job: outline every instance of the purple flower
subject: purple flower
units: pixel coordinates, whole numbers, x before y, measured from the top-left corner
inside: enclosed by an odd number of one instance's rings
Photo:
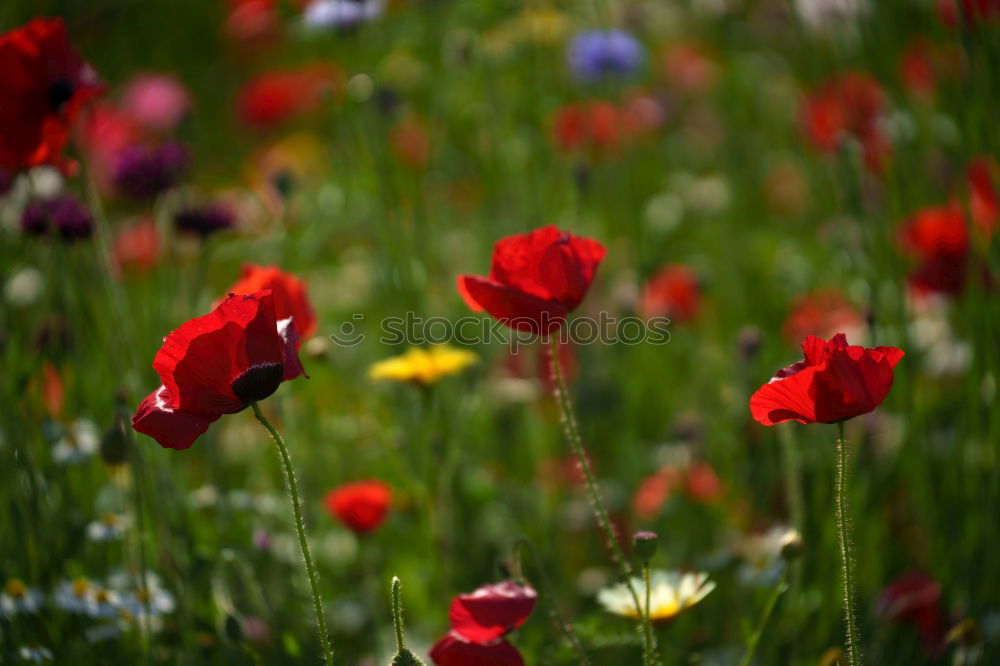
[[[642,44],[627,32],[620,30],[595,30],[579,33],[570,43],[567,54],[568,64],[575,75],[581,80],[590,82],[609,76],[625,76],[634,73],[642,64],[644,53]]]
[[[219,204],[209,204],[198,207],[185,209],[175,214],[174,221],[178,230],[187,233],[193,233],[205,237],[217,231],[231,229],[234,225],[234,216],[227,206]]]
[[[70,194],[62,194],[50,199],[32,202],[24,209],[20,221],[22,230],[28,235],[41,236],[56,232],[64,239],[70,241],[89,238],[93,230],[93,217],[87,207]]]
[[[138,144],[125,147],[116,156],[113,168],[113,181],[117,190],[134,199],[145,199],[153,197],[177,183],[188,164],[188,150],[179,142],[168,142],[156,147]]]

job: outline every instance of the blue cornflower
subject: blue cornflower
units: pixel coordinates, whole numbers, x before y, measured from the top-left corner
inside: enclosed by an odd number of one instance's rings
[[[580,79],[586,81],[594,81],[607,76],[626,76],[632,74],[641,66],[644,55],[643,45],[634,37],[623,30],[596,30],[579,33],[570,43],[567,54],[568,64],[575,75]]]

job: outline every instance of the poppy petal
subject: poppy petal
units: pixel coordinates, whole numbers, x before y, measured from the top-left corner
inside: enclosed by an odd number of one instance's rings
[[[452,631],[441,639],[431,648],[429,655],[436,666],[524,666],[524,660],[516,648],[505,640],[501,640],[490,644],[481,644],[467,641]]]
[[[495,281],[476,276],[462,276],[464,287],[469,296],[492,316],[502,323],[514,329],[529,333],[542,334],[556,329],[561,325],[567,314],[566,308],[559,302],[545,300]]]
[[[210,424],[220,418],[219,414],[207,416],[179,410],[170,407],[171,402],[167,387],[161,386],[141,402],[132,418],[132,426],[136,430],[152,437],[163,447],[180,450],[189,448],[197,438],[207,430]]]
[[[750,407],[753,418],[761,424],[771,426],[787,420],[795,420],[801,423],[811,423],[816,421],[816,406],[810,395],[815,373],[820,366],[808,366],[803,363],[798,363],[782,370],[766,384],[760,387],[750,399]]]
[[[471,593],[457,596],[452,603],[449,614],[452,630],[461,636],[471,641],[485,643],[498,639],[522,625],[533,611],[536,602],[537,594],[531,587],[519,585],[510,580],[504,582],[483,586]]]
[[[297,353],[300,343],[300,336],[293,316],[277,321],[277,330],[282,342],[282,354],[284,370],[282,381],[287,381],[302,376],[309,378],[305,372]]]

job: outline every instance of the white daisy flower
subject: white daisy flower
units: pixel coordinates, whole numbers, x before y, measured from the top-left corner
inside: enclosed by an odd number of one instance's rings
[[[98,451],[100,443],[100,438],[98,430],[95,424],[88,420],[80,419],[64,427],[61,436],[55,445],[52,452],[53,458],[56,463],[63,464],[77,463],[89,457]]]
[[[703,572],[696,573],[675,571],[654,570],[650,572],[650,616],[653,621],[670,620],[704,599],[715,587],[715,583],[708,579],[708,574]],[[640,617],[631,594],[624,582],[598,592],[597,600],[608,612],[625,617],[636,619]],[[641,578],[633,577],[632,583],[640,598],[645,600],[645,583]]]
[[[45,647],[37,645],[21,646],[18,650],[18,655],[21,660],[33,663],[43,663],[47,661],[52,661],[54,657],[53,652],[49,649]]]
[[[87,525],[87,536],[91,541],[100,542],[104,542],[121,539],[131,523],[131,518],[125,514],[106,513],[98,520],[93,521]]]
[[[35,613],[41,607],[42,597],[40,593],[24,584],[20,579],[11,578],[6,583],[0,596],[0,617],[11,618],[21,613]]]

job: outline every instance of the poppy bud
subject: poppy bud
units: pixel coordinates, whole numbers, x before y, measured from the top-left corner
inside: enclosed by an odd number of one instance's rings
[[[658,534],[647,531],[640,531],[633,535],[634,554],[643,562],[649,562],[657,552],[658,546]]]
[[[124,428],[124,424],[120,418],[116,417],[114,425],[103,434],[100,444],[100,455],[105,464],[111,466],[116,466],[123,465],[128,462],[129,454],[127,437]]]
[[[783,536],[780,553],[782,558],[787,561],[791,561],[800,557],[804,549],[803,541],[800,534],[795,531],[791,531]]]

